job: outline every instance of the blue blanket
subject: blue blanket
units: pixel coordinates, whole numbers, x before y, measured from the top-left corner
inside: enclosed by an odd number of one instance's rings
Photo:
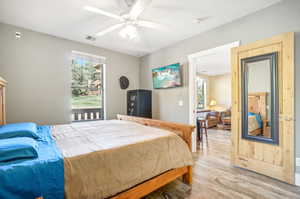
[[[251,116],[255,116],[258,123],[258,128],[262,128],[263,126],[263,122],[261,118],[261,115],[260,114],[252,113],[253,112],[248,112],[248,117]]]
[[[34,199],[37,197],[42,197],[45,199],[64,199],[64,165],[63,158],[59,150],[56,146],[56,144],[51,135],[51,128],[48,126],[38,126],[38,133],[41,139],[38,142],[38,158],[30,160],[22,160],[4,163],[0,163],[0,199]]]

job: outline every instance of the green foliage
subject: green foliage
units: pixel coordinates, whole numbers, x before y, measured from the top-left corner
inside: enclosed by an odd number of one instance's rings
[[[198,102],[197,107],[201,109],[205,108],[205,84],[204,80],[200,79],[198,79],[197,84],[197,100]]]
[[[101,101],[102,99],[100,95],[95,95],[91,96],[87,95],[88,96],[73,96],[72,99],[72,108],[102,108],[102,104]]]
[[[96,74],[96,70],[95,67],[93,67],[92,63],[82,60],[73,60],[72,65],[72,95],[76,96],[87,95],[88,95],[90,89],[91,89],[89,85],[89,81],[93,82],[94,81],[98,79],[99,79],[99,75],[94,75]]]
[[[101,77],[101,71],[95,67],[94,63],[81,59],[76,59],[72,61],[72,108],[97,108],[101,107],[101,98],[102,100],[101,93],[101,82],[102,84]]]

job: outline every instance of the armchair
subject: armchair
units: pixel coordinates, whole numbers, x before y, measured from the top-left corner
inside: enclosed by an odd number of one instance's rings
[[[219,122],[219,113],[217,112],[209,112],[207,115],[206,119],[207,121],[207,127],[210,128],[217,126],[217,125]]]
[[[198,112],[197,116],[198,118],[202,118],[206,120],[207,124],[207,128],[211,128],[217,126],[217,125],[219,122],[219,114],[218,112],[206,110],[207,111],[204,111]]]

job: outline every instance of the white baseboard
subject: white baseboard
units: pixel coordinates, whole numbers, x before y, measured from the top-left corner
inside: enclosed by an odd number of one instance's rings
[[[295,184],[296,186],[300,186],[300,173],[295,173]]]

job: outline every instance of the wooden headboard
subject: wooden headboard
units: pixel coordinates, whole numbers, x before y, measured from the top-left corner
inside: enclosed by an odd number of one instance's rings
[[[267,97],[268,93],[266,92],[257,92],[255,93],[249,93],[248,96],[248,112],[250,112],[260,114],[263,120],[267,119]]]
[[[0,125],[2,125],[6,123],[6,118],[5,103],[5,91],[6,83],[7,83],[4,79],[0,77]]]

